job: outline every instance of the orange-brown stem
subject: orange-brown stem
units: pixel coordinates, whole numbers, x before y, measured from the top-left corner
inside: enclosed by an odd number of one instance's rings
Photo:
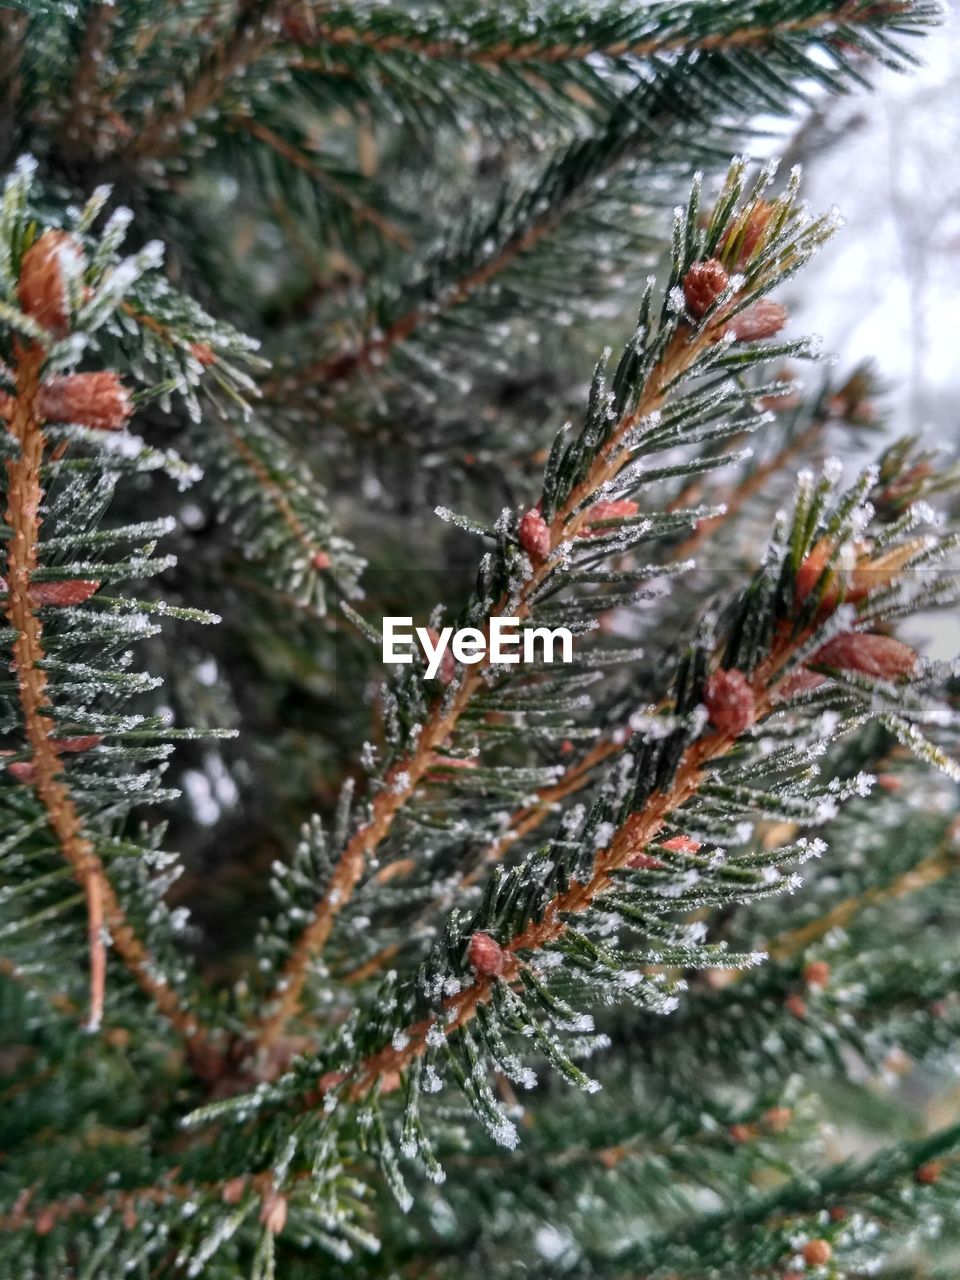
[[[493,68],[512,63],[553,64],[583,60],[592,56],[641,58],[662,53],[719,51],[760,45],[780,36],[806,34],[841,22],[860,23],[883,11],[881,4],[866,10],[852,2],[837,9],[823,11],[802,19],[789,19],[766,26],[753,26],[696,38],[681,34],[664,37],[653,36],[643,40],[619,40],[608,44],[578,43],[547,45],[533,41],[515,44],[504,42],[483,49],[448,40],[429,41],[401,35],[383,35],[353,28],[314,24],[305,30],[313,41],[335,47],[365,47],[382,54],[405,53],[424,58],[444,58]]]
[[[191,1051],[199,1052],[206,1038],[195,1017],[181,1008],[173,989],[156,973],[150,956],[129,924],[84,827],[62,772],[61,761],[51,736],[53,707],[43,663],[42,627],[30,594],[31,577],[38,565],[42,463],[46,443],[38,408],[44,352],[38,344],[16,352],[15,402],[9,428],[18,446],[17,456],[7,461],[8,503],[5,518],[11,530],[7,556],[8,593],[5,604],[6,615],[16,634],[13,651],[26,737],[32,752],[32,782],[63,855],[83,888],[87,902],[90,967],[89,1023],[99,1025],[104,1009],[106,970],[106,932],[141,986],[182,1035]]]

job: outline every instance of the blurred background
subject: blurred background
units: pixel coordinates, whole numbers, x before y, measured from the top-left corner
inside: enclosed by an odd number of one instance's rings
[[[817,107],[789,143],[788,159],[804,162],[807,196],[813,209],[837,202],[847,225],[796,282],[793,312],[800,331],[813,331],[823,336],[825,349],[836,354],[841,367],[872,358],[888,386],[884,403],[899,432],[923,432],[929,439],[953,447],[960,434],[957,405],[960,394],[960,360],[957,355],[960,326],[960,171],[957,160],[960,137],[960,4],[953,0],[945,8],[945,23],[917,48],[924,65],[909,77],[880,69],[871,76],[876,92],[826,101]]]

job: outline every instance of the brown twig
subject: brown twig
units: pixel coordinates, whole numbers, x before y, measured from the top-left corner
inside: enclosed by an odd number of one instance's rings
[[[128,922],[90,839],[84,833],[83,824],[64,777],[59,753],[51,737],[53,705],[43,664],[42,628],[30,592],[31,578],[38,565],[41,488],[41,467],[46,443],[38,407],[44,351],[38,344],[25,350],[16,347],[15,398],[9,429],[18,446],[17,456],[7,461],[8,503],[5,519],[13,534],[8,542],[6,616],[17,634],[13,646],[19,697],[27,740],[32,751],[32,782],[63,855],[84,890],[87,906],[90,965],[90,1025],[100,1025],[104,1008],[106,969],[105,935],[108,930],[115,947],[142,987],[183,1037],[192,1054],[199,1055],[208,1038],[194,1015],[182,1009],[175,991],[156,972],[150,955]]]
[[[640,40],[618,40],[608,44],[580,43],[548,45],[535,41],[516,44],[504,42],[483,49],[450,40],[422,40],[407,35],[384,35],[347,26],[341,28],[313,22],[304,30],[314,41],[336,48],[361,46],[382,54],[405,53],[422,58],[447,59],[495,69],[509,63],[556,64],[583,60],[593,56],[612,58],[645,58],[655,54],[685,52],[713,52],[762,45],[777,37],[808,34],[841,23],[862,24],[885,10],[881,4],[867,8],[853,2],[801,19],[788,19],[766,26],[746,27],[736,31],[691,38],[681,32],[667,37],[653,36]]]

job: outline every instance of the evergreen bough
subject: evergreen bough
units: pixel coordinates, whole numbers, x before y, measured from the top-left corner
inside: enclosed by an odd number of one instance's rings
[[[802,388],[795,363],[817,360],[815,343],[785,336],[787,283],[839,226],[801,204],[799,173],[735,158],[764,118],[863,83],[872,62],[903,68],[936,10],[922,2],[420,4],[141,0],[121,5],[47,2],[5,8],[0,36],[0,147],[8,174],[0,203],[0,406],[4,496],[0,807],[0,1269],[5,1278],[406,1276],[839,1277],[955,1274],[960,1127],[946,1102],[930,1123],[885,1079],[910,1067],[931,1091],[957,1062],[956,671],[914,647],[939,610],[956,627],[957,472],[909,436],[878,444],[878,377],[867,367]],[[381,667],[379,618],[391,612],[484,631],[497,616],[574,632],[571,665]],[[880,459],[859,469],[828,456],[832,448]],[[884,1139],[856,1150],[859,1128]]]

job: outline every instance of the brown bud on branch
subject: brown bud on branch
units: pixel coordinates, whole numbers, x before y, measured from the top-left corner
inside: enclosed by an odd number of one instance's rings
[[[729,278],[726,270],[718,259],[712,258],[692,264],[683,280],[683,292],[687,307],[693,316],[700,318],[710,309],[728,286]]]
[[[108,370],[51,377],[41,388],[39,398],[39,411],[44,420],[71,423],[102,430],[117,430],[123,427],[134,411],[129,393],[114,372]]]
[[[67,284],[70,275],[78,275],[83,269],[84,260],[81,246],[74,236],[62,230],[47,230],[27,251],[22,259],[17,290],[18,300],[25,313],[54,335],[63,336],[69,329],[69,303]]]

